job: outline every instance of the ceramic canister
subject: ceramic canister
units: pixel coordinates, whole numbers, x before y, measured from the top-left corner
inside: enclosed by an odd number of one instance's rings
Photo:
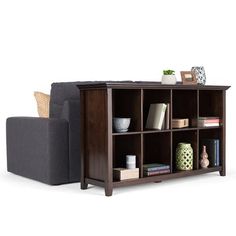
[[[191,71],[195,74],[197,81],[197,83],[201,85],[205,85],[206,83],[206,77],[205,70],[203,66],[194,66],[196,67],[192,67]]]
[[[193,150],[190,143],[179,143],[176,150],[176,166],[177,170],[192,170],[193,168]]]
[[[136,155],[126,155],[126,168],[128,169],[132,169],[136,168]]]

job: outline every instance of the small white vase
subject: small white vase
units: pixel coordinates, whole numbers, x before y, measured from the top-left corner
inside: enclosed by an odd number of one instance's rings
[[[161,83],[164,84],[168,85],[172,85],[176,84],[176,76],[174,75],[162,75],[162,79]]]

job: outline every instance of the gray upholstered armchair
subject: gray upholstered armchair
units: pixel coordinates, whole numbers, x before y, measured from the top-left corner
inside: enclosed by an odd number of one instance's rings
[[[53,185],[80,181],[80,157],[79,142],[80,138],[79,129],[80,122],[79,99],[79,88],[76,86],[84,82],[73,82],[71,83],[53,83],[51,88],[50,111],[49,118],[23,117],[11,117],[7,119],[7,165],[8,171],[13,173],[49,184]]]

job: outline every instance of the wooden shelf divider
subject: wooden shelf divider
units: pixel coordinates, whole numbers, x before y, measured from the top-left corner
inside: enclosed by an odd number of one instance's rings
[[[117,187],[154,182],[159,182],[165,180],[202,174],[219,171],[221,176],[225,176],[226,172],[225,158],[226,112],[226,91],[230,86],[213,86],[183,85],[179,84],[175,85],[161,85],[160,83],[148,82],[104,82],[91,85],[80,85],[81,103],[81,140],[81,189],[87,189],[88,184],[104,187],[106,196],[111,196],[113,188]],[[145,123],[147,118],[149,107],[151,103],[170,103],[170,130],[149,130],[145,129]],[[200,143],[202,138],[215,138],[220,139],[220,166],[203,169],[199,167]],[[190,171],[177,171],[175,167],[175,153],[176,147],[179,142],[190,142],[193,149],[194,155],[194,169]],[[137,157],[136,162],[139,169],[139,178],[137,179],[118,181],[112,177],[113,168],[120,167],[125,167],[125,154],[133,154]],[[145,177],[143,171],[143,164],[160,163],[169,164],[171,172],[167,174]],[[191,119],[197,119],[202,116],[216,116],[222,118],[222,125],[218,127],[195,127],[191,126]],[[131,117],[131,124],[128,132],[122,133],[118,133],[112,130],[112,121],[113,117]],[[171,123],[172,118],[190,118],[190,126],[182,129],[173,129]]]

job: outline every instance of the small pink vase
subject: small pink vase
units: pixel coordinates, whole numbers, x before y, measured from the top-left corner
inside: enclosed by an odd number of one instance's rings
[[[201,155],[199,156],[201,157],[200,162],[200,166],[203,168],[208,168],[209,164],[208,155],[206,151],[206,146],[203,146]]]

